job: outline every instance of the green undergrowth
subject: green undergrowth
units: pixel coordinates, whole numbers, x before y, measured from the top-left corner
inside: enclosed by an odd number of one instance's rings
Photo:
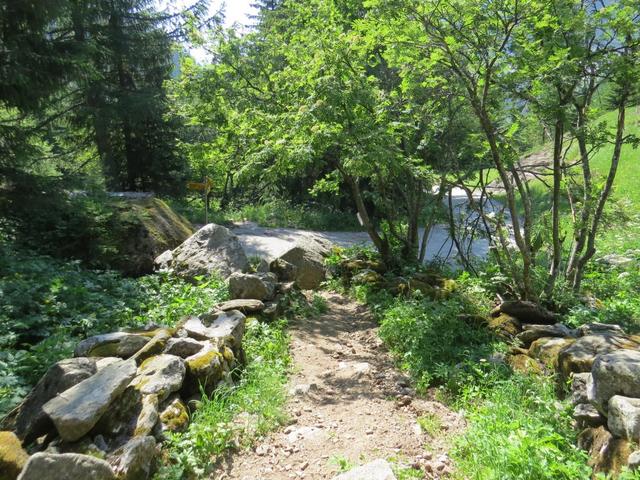
[[[15,248],[9,241],[0,242],[0,418],[24,397],[50,365],[63,358],[70,356],[76,344],[87,336],[109,332],[124,328],[134,328],[150,324],[171,325],[186,315],[205,312],[227,297],[226,287],[220,279],[200,280],[193,284],[165,275],[151,275],[137,279],[124,278],[114,271],[87,270],[77,261],[64,261],[30,251]]]
[[[374,294],[368,297],[380,319],[380,334],[403,368],[411,373],[419,389],[435,388],[437,396],[453,408],[465,412],[469,428],[454,441],[453,455],[457,478],[479,480],[524,479],[528,480],[561,479],[572,480],[589,478],[590,469],[586,465],[586,455],[574,446],[575,434],[572,430],[569,406],[556,400],[554,379],[516,374],[499,360],[508,346],[493,336],[484,328],[472,323],[473,316],[489,308],[487,292],[479,282],[465,275],[458,279],[457,292],[446,300],[434,301],[423,298],[397,298],[377,303]]]
[[[550,376],[526,375],[512,371],[503,360],[510,345],[490,334],[478,317],[488,314],[500,286],[492,278],[490,266],[485,266],[482,275],[475,277],[465,273],[455,274],[456,287],[448,297],[433,300],[416,292],[409,296],[394,297],[384,290],[362,285],[349,287],[350,294],[367,304],[376,315],[380,324],[379,334],[402,368],[410,373],[420,393],[430,389],[441,400],[466,416],[468,428],[453,440],[452,456],[457,469],[454,478],[473,480],[560,480],[590,479],[591,470],[587,465],[587,455],[575,446],[577,433],[573,430],[570,404],[558,399],[556,379]],[[584,284],[586,295],[590,296],[589,302],[582,302],[577,299],[562,299],[568,306],[564,321],[573,327],[593,320],[621,324],[631,332],[637,331],[640,324],[640,278],[636,262],[622,269],[595,262],[589,268]],[[432,429],[433,418],[418,419]],[[340,280],[334,279],[331,286],[340,288]],[[626,472],[622,478],[635,478]]]
[[[264,227],[283,228],[296,228],[323,231],[358,231],[362,230],[354,213],[345,212],[318,204],[305,205],[295,204],[285,200],[273,200],[265,202],[221,208],[213,202],[211,210],[208,215],[208,221],[224,225],[230,224],[234,222],[251,221]],[[204,205],[202,199],[192,199],[188,202],[169,201],[173,208],[188,218],[194,223],[204,223]]]
[[[155,476],[157,480],[203,478],[226,451],[250,446],[253,441],[286,421],[287,417],[285,410],[287,372],[290,363],[289,342],[285,319],[266,325],[255,320],[248,323],[243,343],[247,357],[247,367],[242,371],[240,380],[233,386],[218,387],[212,396],[203,398],[186,431],[169,435],[165,445],[164,464]]]

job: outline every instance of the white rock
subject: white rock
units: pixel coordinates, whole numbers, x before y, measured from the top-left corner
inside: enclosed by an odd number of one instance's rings
[[[638,442],[640,439],[640,399],[615,395],[609,399],[608,408],[608,420],[607,424],[610,431],[616,436]]]
[[[640,351],[624,349],[610,353],[597,356],[592,367],[592,380],[588,386],[588,397],[590,402],[602,412],[606,414],[607,402],[615,395],[621,395],[640,399]]]
[[[333,480],[396,480],[396,478],[389,463],[382,459],[377,459],[365,465],[353,469],[348,472],[339,475],[333,478]]]

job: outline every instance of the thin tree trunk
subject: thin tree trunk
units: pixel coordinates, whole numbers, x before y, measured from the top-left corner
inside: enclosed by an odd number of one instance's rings
[[[552,255],[549,275],[545,290],[548,298],[553,291],[558,274],[562,255],[562,248],[560,238],[560,195],[562,176],[561,162],[563,150],[564,123],[562,118],[558,118],[555,122],[553,160],[553,182],[552,205]]]
[[[587,263],[593,256],[596,252],[595,246],[595,242],[605,205],[610,196],[617,171],[623,143],[624,143],[624,136],[626,113],[626,92],[620,103],[617,120],[615,144],[611,164],[605,184],[598,200],[589,231],[586,248],[584,253],[579,260],[573,284],[574,291],[579,291],[584,273],[584,269]]]

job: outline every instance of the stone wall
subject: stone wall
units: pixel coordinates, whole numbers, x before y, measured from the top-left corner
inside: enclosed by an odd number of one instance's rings
[[[625,466],[635,469],[640,463],[640,451],[634,451],[640,440],[640,336],[626,334],[620,326],[598,323],[585,324],[576,329],[571,329],[561,323],[554,323],[554,315],[526,302],[508,302],[494,310],[488,322],[491,327],[502,335],[515,341],[506,361],[513,369],[528,373],[548,373],[557,375],[560,395],[570,395],[579,446],[589,452],[590,462],[595,474],[601,472],[616,474]],[[545,321],[545,323],[528,323],[531,321]]]
[[[227,274],[231,300],[221,303],[211,313],[185,318],[174,327],[160,327],[139,331],[120,331],[87,338],[76,346],[73,358],[62,360],[51,367],[17,409],[3,421],[0,436],[0,480],[93,480],[110,479],[143,480],[149,478],[166,432],[178,432],[188,427],[190,416],[197,407],[202,393],[209,394],[220,385],[232,383],[246,361],[242,345],[246,315],[258,315],[265,321],[282,315],[287,305],[289,292],[295,288],[316,288],[325,277],[323,256],[329,251],[316,244],[298,244],[270,265],[262,265],[263,272],[245,273],[248,263],[235,237],[226,228],[211,224],[204,227],[167,256],[166,268],[188,277],[194,272]]]

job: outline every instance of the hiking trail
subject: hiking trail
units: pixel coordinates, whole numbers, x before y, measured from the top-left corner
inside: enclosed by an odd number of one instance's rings
[[[320,292],[328,307],[326,313],[310,318],[298,318],[290,324],[293,369],[289,383],[289,399],[286,407],[291,419],[290,424],[260,440],[252,451],[242,451],[231,454],[219,465],[212,478],[235,480],[274,480],[295,478],[330,479],[342,471],[381,458],[405,468],[416,467],[423,469],[427,479],[445,478],[452,468],[447,452],[450,437],[465,427],[462,417],[434,399],[417,397],[408,377],[397,370],[377,334],[377,325],[366,307],[336,293]],[[421,422],[430,432],[422,431],[418,418],[427,419]]]

